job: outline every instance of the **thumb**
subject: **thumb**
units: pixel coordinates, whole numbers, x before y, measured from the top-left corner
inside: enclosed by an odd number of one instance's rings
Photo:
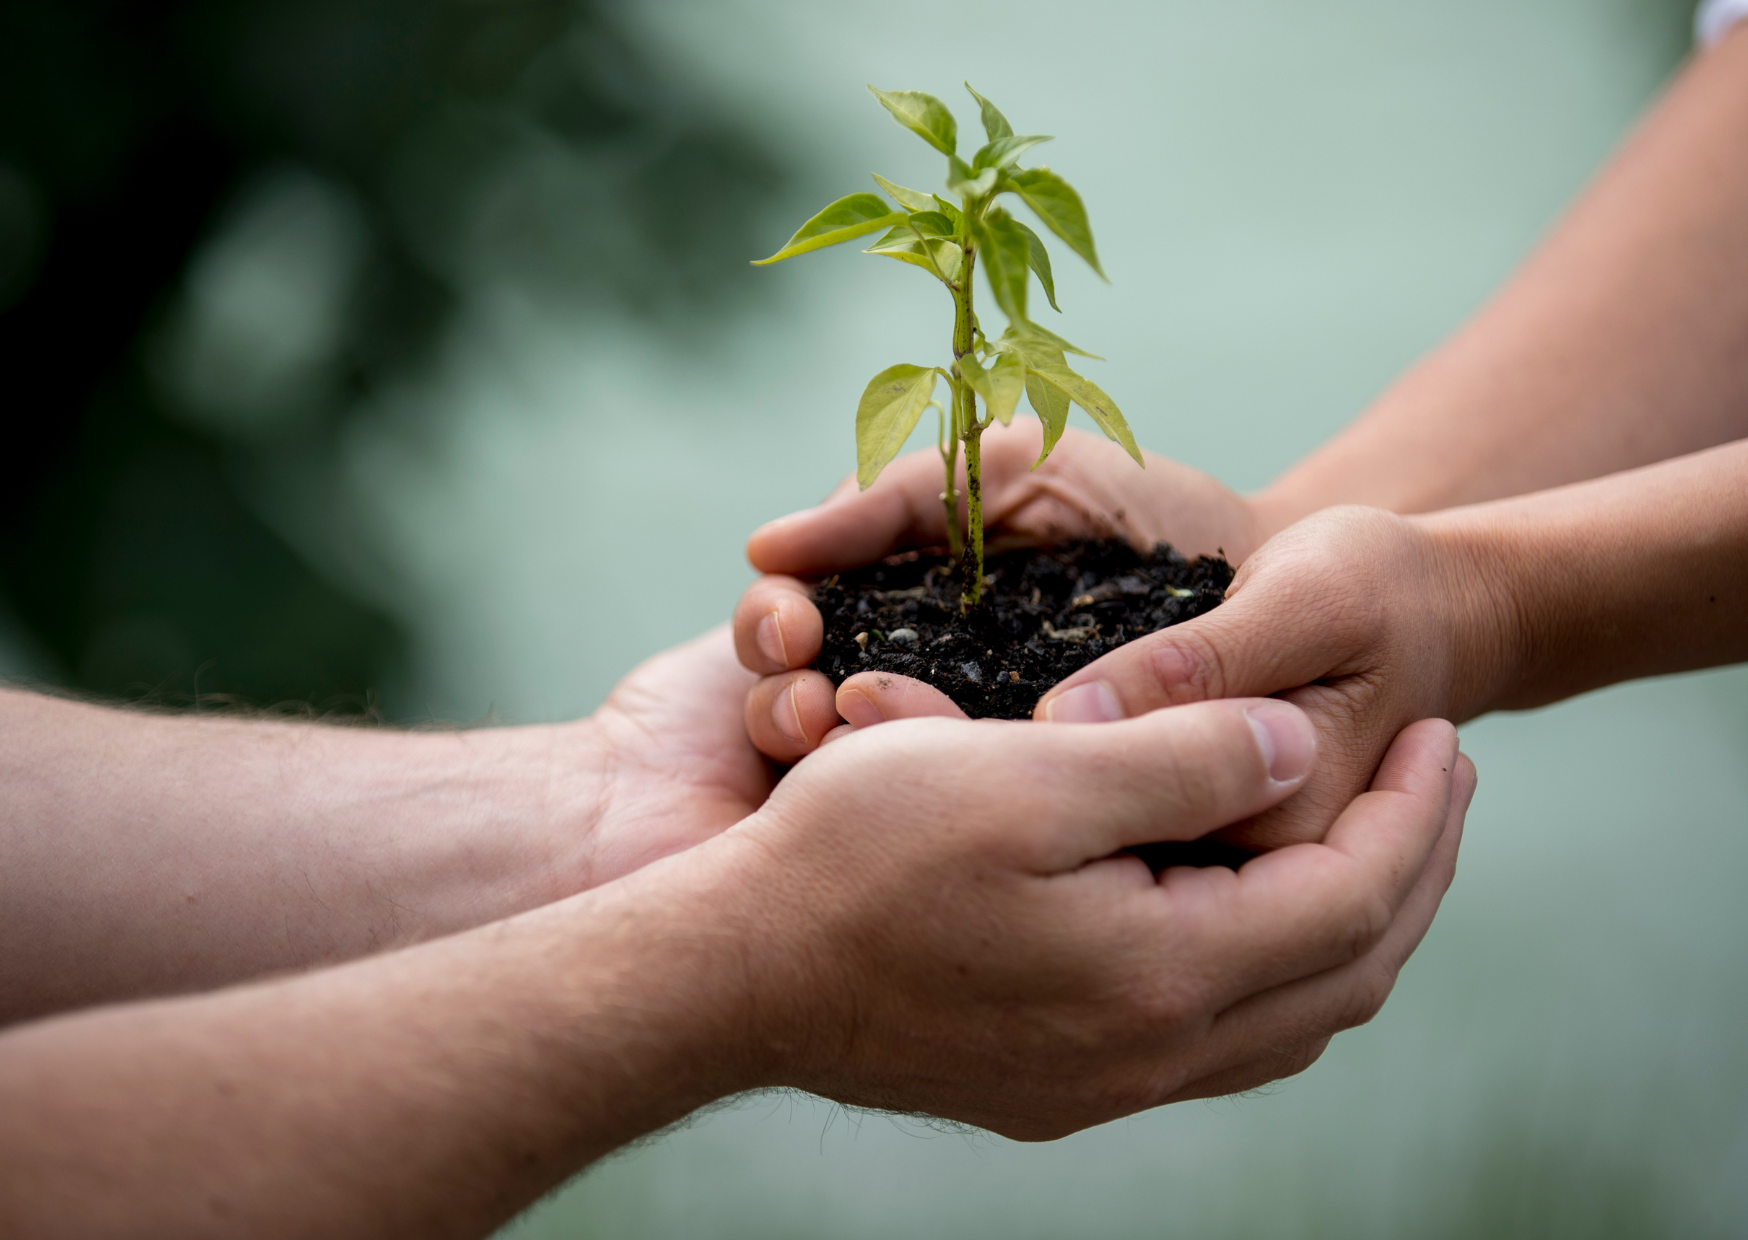
[[[939,543],[946,538],[945,510],[940,498],[943,484],[941,460],[935,452],[917,452],[898,458],[887,467],[876,484],[863,492],[849,478],[820,505],[769,522],[750,535],[745,554],[758,571],[814,579],[835,571],[870,563],[904,546]]]
[[[836,695],[836,707],[840,716],[857,729],[897,719],[931,717],[966,718],[964,711],[941,691],[921,681],[893,673],[861,672],[848,677],[839,688]]]
[[[1195,619],[1133,640],[1063,680],[1039,700],[1033,718],[1053,722],[1096,722],[1136,716],[1163,707],[1220,698],[1267,696],[1311,683],[1338,671],[1352,651],[1352,636],[1332,612],[1321,581],[1278,575],[1265,570],[1241,576],[1225,604]]]

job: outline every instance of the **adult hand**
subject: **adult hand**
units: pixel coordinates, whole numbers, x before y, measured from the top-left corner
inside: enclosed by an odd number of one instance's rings
[[[747,589],[734,614],[735,645],[743,665],[765,677],[746,698],[746,729],[761,752],[788,763],[810,752],[846,721],[859,727],[886,719],[927,715],[964,717],[944,694],[909,678],[859,673],[835,692],[828,678],[808,668],[819,652],[824,627],[804,580],[863,565],[906,547],[940,545],[946,541],[940,458],[925,450],[901,457],[865,493],[848,477],[822,505],[769,523],[748,539],[748,558],[765,575]],[[992,427],[983,438],[983,493],[988,548],[993,551],[1087,537],[1122,537],[1143,548],[1164,540],[1189,556],[1221,550],[1237,564],[1263,539],[1263,521],[1251,503],[1210,476],[1147,452],[1144,472],[1114,443],[1073,429],[1066,432],[1045,464],[1032,470],[1042,443],[1038,423],[1024,418],[1008,428]]]
[[[598,800],[588,838],[586,866],[577,889],[597,886],[718,834],[759,808],[774,785],[770,766],[751,744],[743,725],[743,704],[755,677],[738,664],[726,625],[651,658],[627,675],[583,726],[586,763],[600,773]]]
[[[1067,678],[1040,699],[1035,719],[1080,722],[1120,719],[1180,703],[1237,695],[1275,694],[1302,707],[1320,730],[1320,761],[1307,785],[1283,805],[1221,835],[1252,850],[1322,838],[1347,804],[1366,787],[1391,741],[1406,725],[1425,718],[1465,719],[1486,708],[1510,646],[1496,588],[1460,540],[1442,536],[1437,518],[1406,518],[1370,508],[1341,507],[1311,516],[1270,540],[1242,566],[1222,606],[1192,621],[1134,640]]]
[[[771,1048],[771,1065],[753,1083],[795,1085],[854,1105],[927,1112],[1023,1139],[1048,1139],[1170,1101],[1248,1089],[1309,1066],[1336,1031],[1371,1019],[1449,886],[1474,776],[1449,723],[1427,720],[1403,732],[1369,791],[1346,809],[1324,842],[1275,851],[1234,870],[1171,868],[1156,876],[1125,848],[1193,837],[1262,811],[1296,790],[1311,763],[1314,737],[1305,714],[1279,701],[1231,700],[1175,708],[1100,727],[913,719],[855,733],[798,765],[759,813],[719,841],[746,854],[731,889],[758,894],[710,917],[721,935],[750,920],[761,948],[744,956],[759,1017],[749,1041]],[[720,856],[716,842],[692,857]]]

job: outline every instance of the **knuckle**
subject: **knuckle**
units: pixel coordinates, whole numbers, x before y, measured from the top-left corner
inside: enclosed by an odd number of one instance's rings
[[[1218,647],[1203,634],[1189,626],[1160,634],[1148,654],[1147,669],[1167,702],[1178,704],[1216,699],[1226,696],[1227,676]]]
[[[1345,947],[1347,961],[1357,961],[1363,959],[1380,943],[1392,923],[1394,910],[1383,894],[1373,891],[1365,894],[1355,901],[1348,923]]]
[[[1275,1079],[1283,1079],[1301,1074],[1314,1065],[1322,1056],[1331,1041],[1328,1037],[1321,1037],[1312,1041],[1292,1048],[1282,1054],[1276,1065]]]
[[[1393,990],[1394,975],[1382,967],[1370,967],[1361,971],[1338,1017],[1338,1029],[1354,1028],[1370,1022],[1379,1014]]]

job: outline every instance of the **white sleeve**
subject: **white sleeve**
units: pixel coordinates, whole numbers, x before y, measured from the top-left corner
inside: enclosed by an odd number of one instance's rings
[[[1703,46],[1713,44],[1735,23],[1748,18],[1748,0],[1707,0],[1699,6],[1695,16],[1695,39]]]

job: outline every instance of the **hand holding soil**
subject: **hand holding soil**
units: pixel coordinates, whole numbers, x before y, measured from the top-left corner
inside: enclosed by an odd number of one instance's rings
[[[760,750],[778,761],[792,762],[814,749],[836,728],[920,715],[964,715],[945,694],[909,677],[864,673],[849,677],[840,688],[811,666],[819,656],[826,632],[810,586],[803,583],[872,563],[897,551],[945,544],[946,534],[938,459],[927,451],[900,457],[867,492],[848,478],[821,506],[767,524],[749,538],[748,557],[766,576],[749,588],[735,610],[735,645],[743,665],[765,677],[747,697],[747,730]],[[1149,453],[1144,473],[1115,444],[1071,429],[1065,432],[1050,459],[1033,471],[1043,434],[1035,422],[1017,422],[1009,428],[992,428],[984,437],[984,504],[993,552],[1092,538],[1121,539],[1142,547],[1164,542],[1188,555],[1224,553],[1236,564],[1259,542],[1260,523],[1248,502],[1212,477]]]

